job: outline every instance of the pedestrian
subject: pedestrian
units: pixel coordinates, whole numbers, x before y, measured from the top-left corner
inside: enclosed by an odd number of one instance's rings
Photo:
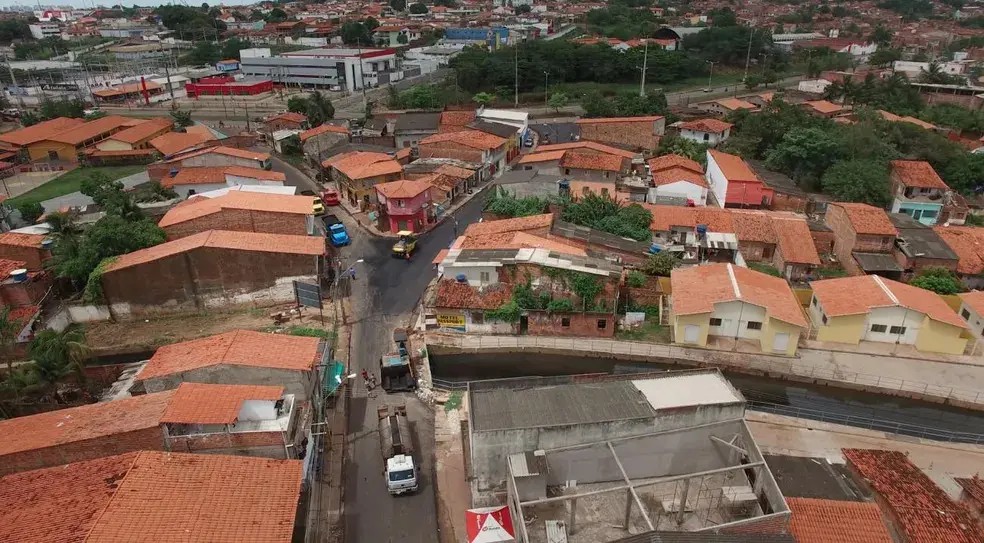
[[[369,377],[366,369],[362,369],[361,374],[362,377],[364,381],[367,385],[368,386],[369,381]]]
[[[356,279],[356,271],[354,267],[354,265],[347,270],[347,272],[351,277],[352,281]]]

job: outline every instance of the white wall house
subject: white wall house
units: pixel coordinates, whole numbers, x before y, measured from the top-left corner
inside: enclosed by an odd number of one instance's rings
[[[713,193],[718,205],[723,208],[725,204],[728,184],[728,180],[724,173],[713,157],[709,150],[707,153],[707,163],[705,171],[705,178],[709,186],[711,192]]]
[[[663,184],[650,188],[647,197],[647,201],[651,203],[658,203],[658,197],[681,197],[693,201],[696,206],[706,206],[708,190],[706,186],[700,185],[688,180],[679,180]]]
[[[831,81],[824,79],[818,79],[814,80],[804,80],[799,82],[798,85],[797,90],[801,92],[820,95],[824,93],[828,86],[832,84]]]
[[[709,322],[708,335],[734,338],[755,339],[760,339],[762,328],[767,318],[765,309],[757,305],[741,301],[716,303]],[[753,324],[749,328],[749,323]]]
[[[958,295],[961,299],[961,305],[958,313],[964,321],[966,321],[973,335],[978,338],[984,338],[984,292],[980,291],[972,291]]]
[[[721,143],[727,140],[730,135],[730,130],[733,125],[716,119],[701,119],[693,121],[678,123],[679,135],[681,138],[712,146],[716,146]]]
[[[926,315],[921,312],[899,306],[877,307],[871,308],[864,323],[864,330],[859,338],[863,341],[908,344],[915,344],[921,327]],[[811,321],[817,326],[826,325],[823,321],[825,314],[822,303],[814,297],[809,308]]]

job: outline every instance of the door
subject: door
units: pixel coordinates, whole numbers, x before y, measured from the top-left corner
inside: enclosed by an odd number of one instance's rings
[[[786,352],[788,347],[789,337],[789,333],[776,333],[774,337],[773,351],[778,352]]]
[[[519,329],[520,334],[524,334],[527,333],[528,329],[528,316],[523,314],[520,318],[520,331]]]
[[[59,158],[57,151],[53,150],[50,150],[47,152],[49,160],[58,160]]]
[[[689,343],[697,343],[700,331],[700,327],[696,325],[685,325],[684,334],[684,342]]]

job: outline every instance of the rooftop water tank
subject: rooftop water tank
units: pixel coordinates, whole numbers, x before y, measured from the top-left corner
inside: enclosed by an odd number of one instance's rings
[[[27,269],[15,269],[10,274],[12,278],[15,282],[25,282],[28,278],[28,273]]]

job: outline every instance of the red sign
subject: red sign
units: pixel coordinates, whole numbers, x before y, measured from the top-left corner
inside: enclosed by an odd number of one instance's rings
[[[507,505],[493,507],[466,510],[466,527],[469,543],[492,543],[515,542],[515,534],[510,511]]]

